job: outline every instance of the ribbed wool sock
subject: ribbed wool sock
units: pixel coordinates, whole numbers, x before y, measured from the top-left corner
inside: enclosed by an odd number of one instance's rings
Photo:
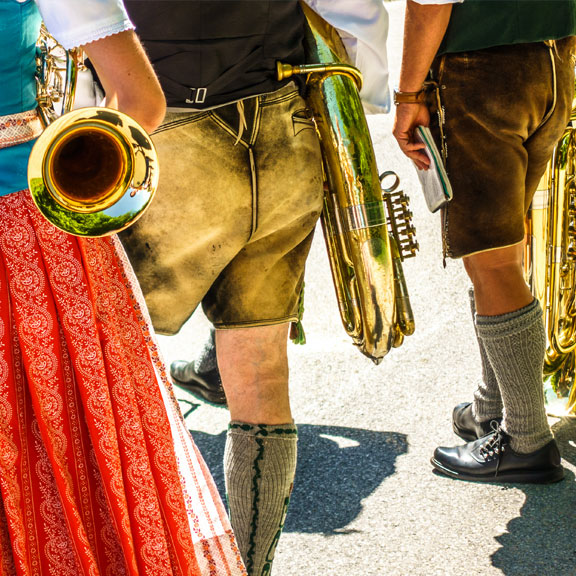
[[[548,443],[553,437],[546,418],[542,377],[546,340],[542,311],[539,302],[535,299],[531,304],[515,312],[497,316],[476,316],[477,333],[484,346],[487,355],[497,377],[504,407],[503,429],[509,434],[512,449],[520,453],[531,453]]]
[[[477,422],[485,422],[493,419],[502,417],[503,407],[502,400],[497,380],[483,345],[482,340],[478,337],[478,333],[476,327],[476,310],[474,292],[473,286],[469,290],[470,305],[476,333],[480,353],[482,372],[482,378],[477,387],[472,405],[472,415]]]
[[[215,339],[215,328],[211,326],[208,340],[205,343],[200,355],[194,361],[194,369],[198,374],[203,374],[212,370],[217,367],[217,361]]]
[[[297,429],[293,423],[282,425],[254,425],[232,421],[229,426],[224,461],[226,487],[231,523],[236,536],[240,551],[247,568],[249,576],[268,576],[271,572],[272,563],[277,544],[284,525],[296,469],[297,451]]]

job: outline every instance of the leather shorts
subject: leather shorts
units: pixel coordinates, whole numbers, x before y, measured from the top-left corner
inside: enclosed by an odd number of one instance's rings
[[[201,303],[209,320],[218,328],[247,327],[297,321],[306,260],[323,201],[323,177],[319,142],[305,103],[293,83],[279,90],[208,111],[168,113],[164,124],[152,135],[160,160],[160,182],[156,196],[149,209],[133,226],[120,235],[143,290],[155,329],[160,333],[175,334]]]
[[[445,256],[456,258],[491,249],[514,245],[523,241],[525,233],[525,218],[533,196],[553,151],[569,121],[574,93],[574,38],[570,37],[551,43],[542,42],[498,47],[466,53],[445,54],[433,62],[432,75],[437,87],[429,96],[432,132],[439,146],[444,146],[446,167],[455,196],[442,213]]]

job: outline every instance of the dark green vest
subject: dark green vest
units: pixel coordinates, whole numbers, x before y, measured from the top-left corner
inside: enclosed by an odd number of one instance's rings
[[[440,53],[469,51],[503,45],[536,42],[576,35],[576,0],[464,0],[463,3],[454,5],[450,22],[440,49]]]

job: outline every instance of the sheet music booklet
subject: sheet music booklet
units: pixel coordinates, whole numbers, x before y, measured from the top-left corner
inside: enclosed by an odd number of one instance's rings
[[[423,151],[429,158],[431,162],[428,170],[421,170],[416,167],[417,173],[420,181],[427,205],[430,211],[434,213],[449,202],[452,198],[452,190],[441,156],[428,127],[421,126],[417,126],[415,132],[415,139],[425,144]]]

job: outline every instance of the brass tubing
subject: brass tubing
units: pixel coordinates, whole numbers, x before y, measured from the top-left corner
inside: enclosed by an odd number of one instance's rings
[[[412,231],[414,227],[407,221],[394,226],[394,239],[389,234],[389,219],[395,217],[395,212],[404,216],[409,216],[404,197],[398,196],[398,210],[390,194],[397,185],[397,180],[389,189],[383,190],[380,179],[371,138],[359,92],[362,85],[362,74],[348,62],[346,52],[338,34],[305,4],[300,2],[308,22],[305,41],[306,63],[301,65],[277,63],[278,80],[284,80],[296,74],[305,76],[307,105],[314,119],[322,150],[325,180],[325,203],[321,218],[331,270],[343,325],[347,333],[362,353],[378,364],[391,348],[400,344],[404,336],[414,332],[414,322],[402,271],[400,246],[407,243],[414,251],[416,244],[400,238],[402,231]]]
[[[344,75],[350,77],[355,83],[359,92],[362,88],[363,80],[362,74],[358,69],[351,65],[343,63],[317,64],[293,65],[277,62],[277,77],[280,81],[288,78],[294,75],[299,75],[322,74],[326,76],[335,75]]]

